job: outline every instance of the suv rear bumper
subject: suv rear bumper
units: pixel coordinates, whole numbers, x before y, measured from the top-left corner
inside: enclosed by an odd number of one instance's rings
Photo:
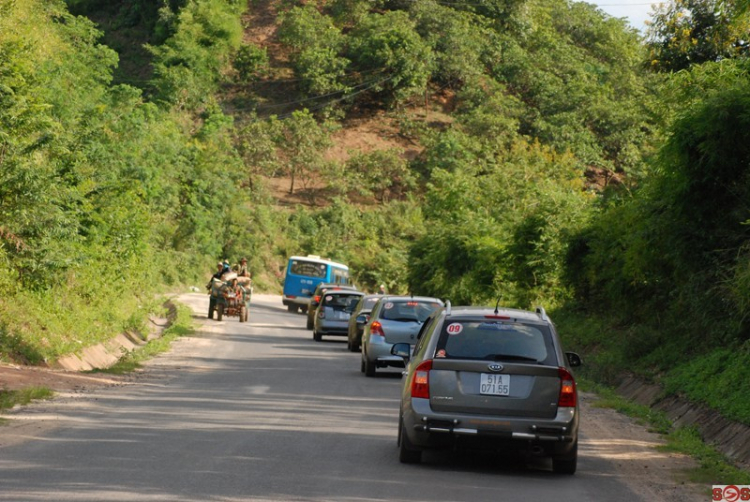
[[[412,398],[414,408],[404,411],[402,418],[405,431],[413,445],[423,448],[460,448],[508,451],[512,450],[533,455],[550,456],[563,458],[575,451],[578,435],[578,410],[574,408],[559,408],[556,417],[549,419],[521,418],[486,415],[452,415],[432,412],[429,407],[429,400]]]

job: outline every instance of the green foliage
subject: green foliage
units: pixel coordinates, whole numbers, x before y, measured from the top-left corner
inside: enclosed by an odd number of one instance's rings
[[[304,7],[295,7],[281,16],[281,23],[279,27],[279,38],[294,50],[292,57],[296,74],[301,81],[301,88],[307,95],[323,95],[349,90],[348,86],[343,83],[343,78],[350,61],[341,55],[344,44],[344,37],[338,28],[334,26],[330,17],[322,15],[312,4]]]
[[[484,63],[485,57],[492,53],[497,33],[488,27],[488,21],[482,17],[465,12],[457,12],[451,8],[439,5],[435,2],[422,2],[413,4],[410,14],[416,22],[416,28],[421,37],[429,44],[435,59],[432,79],[442,84],[457,87],[466,82],[477,82],[485,71]]]
[[[402,155],[401,151],[394,149],[389,150],[377,150],[367,153],[354,155],[347,161],[345,169],[346,173],[356,173],[349,183],[355,185],[354,188],[364,195],[375,195],[380,202],[386,202],[392,198],[399,198],[416,187],[416,179]],[[342,172],[342,177],[346,175]]]
[[[742,346],[729,348],[714,348],[705,354],[685,359],[664,377],[665,390],[671,394],[688,395],[691,400],[719,410],[728,418],[746,424],[750,423],[750,408],[745,399],[750,387],[750,344],[746,341]]]
[[[235,210],[245,198],[238,184],[243,174],[239,157],[234,153],[232,121],[205,99],[203,115],[194,118],[163,110],[144,101],[140,91],[128,86],[110,86],[116,54],[98,43],[98,33],[87,19],[69,15],[61,2],[30,1],[7,4],[0,22],[0,245],[0,348],[4,359],[32,363],[49,361],[141,324],[151,305],[149,300],[158,289],[195,279],[197,268],[222,252],[229,231],[242,240],[248,229],[236,230],[233,220],[246,218]],[[203,11],[203,16],[219,22],[222,18]],[[200,12],[211,4],[190,7]],[[181,125],[190,122],[193,130]]]
[[[581,191],[580,174],[576,171],[573,158],[555,153],[538,145],[519,141],[506,153],[495,152],[496,157],[473,167],[471,162],[458,161],[450,172],[440,168],[432,169],[432,180],[426,198],[425,212],[427,230],[424,237],[413,245],[411,251],[410,288],[416,293],[449,297],[455,303],[467,304],[476,303],[483,304],[501,299],[504,304],[525,307],[542,300],[548,307],[565,297],[566,293],[560,282],[562,273],[560,260],[566,252],[566,238],[585,221],[586,198]]]
[[[242,44],[235,55],[232,61],[232,65],[237,74],[237,80],[242,83],[247,83],[257,79],[264,75],[268,70],[269,60],[266,48],[262,48],[252,44]]]
[[[431,71],[432,63],[432,53],[429,47],[418,34],[416,26],[407,13],[400,11],[390,11],[383,14],[372,14],[364,18],[349,35],[348,57],[361,71],[376,72],[380,75],[369,88],[383,94],[387,99],[399,102],[417,93],[421,93],[425,91]]]
[[[318,173],[322,172],[326,165],[323,155],[324,149],[331,145],[330,132],[333,124],[329,123],[319,124],[308,110],[294,112],[290,118],[282,121],[276,143],[279,148],[277,152],[282,158],[281,165],[290,179],[289,194],[295,193],[295,182],[299,180],[305,188]]]
[[[579,159],[582,167],[595,166],[615,171],[639,174],[643,171],[642,156],[650,154],[648,142],[652,128],[649,119],[656,114],[650,95],[651,84],[642,67],[643,50],[636,32],[626,30],[622,20],[602,18],[594,6],[580,3],[572,7],[562,2],[553,2],[532,11],[533,27],[523,38],[503,36],[500,43],[501,58],[493,58],[492,75],[527,106],[521,116],[520,131],[562,151],[569,150]]]
[[[654,70],[675,72],[701,63],[741,57],[746,59],[750,54],[750,47],[746,37],[750,24],[750,17],[739,8],[737,2],[720,2],[713,0],[677,0],[658,5],[648,30],[648,41],[650,65]]]
[[[207,97],[211,95],[222,78],[222,73],[232,54],[240,47],[242,31],[239,15],[244,9],[241,4],[224,0],[189,0],[185,7],[179,12],[176,32],[161,45],[148,47],[153,56],[154,76],[154,85],[159,99],[169,104],[194,109],[204,104]]]

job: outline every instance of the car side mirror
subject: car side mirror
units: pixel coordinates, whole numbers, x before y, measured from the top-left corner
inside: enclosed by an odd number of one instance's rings
[[[409,361],[411,354],[411,345],[407,343],[395,343],[391,348],[391,354],[403,358],[405,362]]]
[[[571,367],[578,367],[582,365],[582,360],[580,356],[576,353],[574,352],[566,352],[565,354],[567,358],[568,362]]]
[[[360,315],[356,317],[356,323],[359,324],[366,324],[368,320],[366,315]]]

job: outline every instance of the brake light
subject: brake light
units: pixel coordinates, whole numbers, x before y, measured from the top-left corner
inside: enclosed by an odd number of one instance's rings
[[[432,368],[433,362],[432,360],[425,360],[417,366],[414,372],[411,387],[411,397],[428,399],[430,398],[429,383],[429,373]]]
[[[382,328],[382,324],[378,321],[373,321],[370,328],[370,334],[373,335],[377,336],[386,337]]]
[[[321,296],[322,295],[315,295],[313,301],[313,302],[317,303],[320,302]]]
[[[561,380],[560,392],[558,402],[558,407],[575,407],[577,403],[576,385],[573,377],[569,371],[562,367],[558,367],[558,374]]]
[[[418,302],[410,301],[405,304],[408,306],[417,306],[419,305]]]

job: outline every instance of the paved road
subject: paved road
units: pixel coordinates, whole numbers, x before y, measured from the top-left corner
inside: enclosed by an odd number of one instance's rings
[[[428,454],[423,465],[405,466],[397,462],[396,431],[400,371],[386,371],[370,380],[359,372],[359,355],[347,352],[344,340],[335,338],[316,343],[304,328],[305,316],[286,312],[278,297],[255,297],[247,325],[234,319],[207,322],[197,335],[176,342],[172,352],[153,361],[137,384],[105,389],[34,406],[14,418],[48,424],[28,440],[0,449],[0,500],[25,501],[409,501],[503,501],[528,500],[585,501],[652,501],[656,492],[673,501],[672,495],[660,490],[644,497],[632,481],[624,478],[616,460],[606,455],[607,445],[583,434],[579,471],[574,477],[551,474],[548,465],[525,466],[491,457],[440,453]],[[194,307],[201,322],[207,303],[206,295],[186,295],[181,298]]]

